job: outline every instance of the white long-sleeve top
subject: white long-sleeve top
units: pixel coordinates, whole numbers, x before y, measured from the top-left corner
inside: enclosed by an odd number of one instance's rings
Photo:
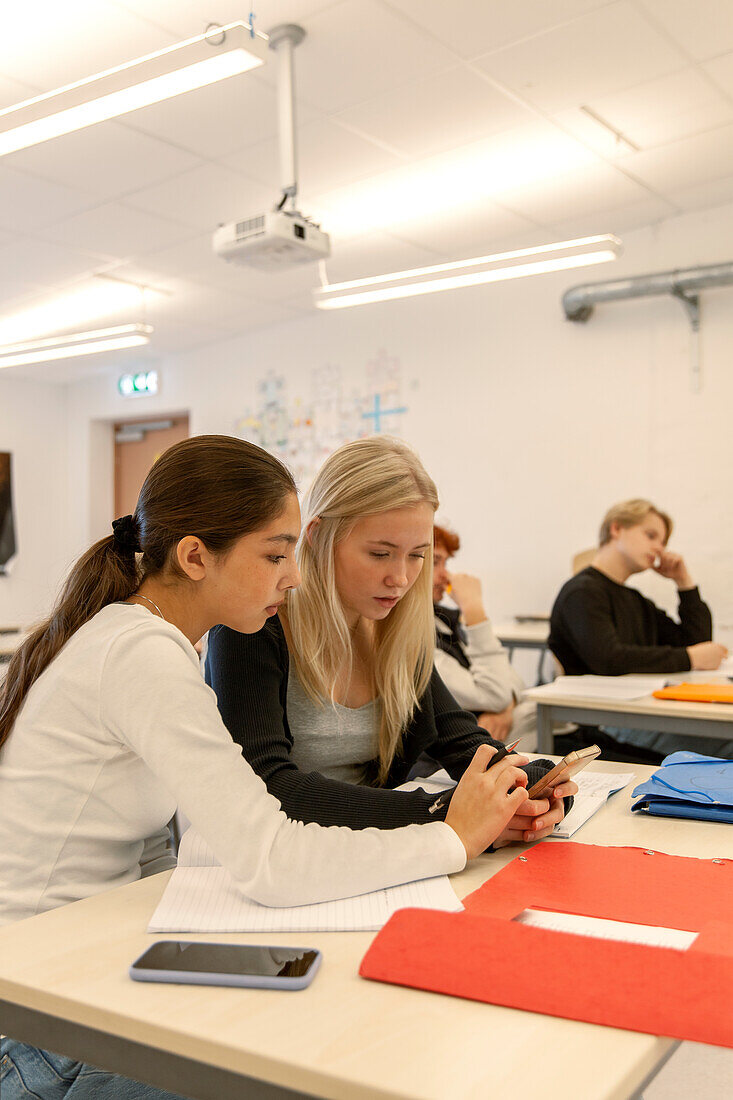
[[[245,894],[264,905],[291,905],[348,896],[417,878],[458,871],[465,865],[465,849],[455,832],[442,821],[387,830],[328,827],[291,821],[244,759],[221,721],[214,694],[201,679],[195,650],[180,631],[139,605],[109,604],[77,631],[30,689],[8,740],[0,751],[0,923],[10,922],[135,880],[171,864],[166,858],[167,823],[178,806],[236,879]]]
[[[496,713],[503,711],[510,703],[519,701],[525,688],[524,683],[510,662],[507,652],[496,637],[490,621],[486,620],[464,628],[467,640],[465,651],[470,663],[470,668],[464,668],[454,657],[437,647],[435,651],[435,667],[451,693],[461,706],[468,710]],[[448,632],[448,628],[436,617],[436,630]]]

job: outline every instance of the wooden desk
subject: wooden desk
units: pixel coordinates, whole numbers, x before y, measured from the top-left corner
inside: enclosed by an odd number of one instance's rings
[[[18,631],[16,632],[0,632],[0,664],[8,662],[11,658],[16,649],[20,646],[27,636],[26,632]]]
[[[494,627],[495,634],[501,643],[508,651],[509,658],[511,661],[514,649],[533,649],[539,651],[536,684],[543,684],[543,666],[545,657],[548,651],[549,619],[540,621],[519,622],[515,620],[503,622]]]
[[[144,929],[168,877],[164,874],[0,929],[0,1032],[202,1100],[284,1100],[307,1095],[339,1100],[515,1100],[528,1081],[527,1050],[533,1066],[558,1066],[557,1051],[574,1051],[572,1057],[562,1059],[562,1072],[542,1073],[542,1100],[625,1100],[637,1096],[677,1046],[671,1040],[360,980],[357,967],[374,933],[277,935],[277,942],[318,946],[324,953],[323,965],[312,986],[300,993],[133,983],[127,976],[128,964],[152,942]],[[631,785],[610,800],[575,837],[585,842],[636,845],[695,857],[730,854],[730,828],[721,824],[664,820],[629,813]],[[477,887],[523,849],[516,846],[479,859],[452,881],[460,897]],[[242,934],[191,939],[270,943],[272,936]],[[652,770],[638,765],[634,770],[640,782]],[[628,766],[603,763],[603,770],[629,770]]]
[[[701,736],[733,739],[733,706],[728,704],[693,703],[656,699],[650,694],[636,700],[600,699],[584,699],[571,695],[558,695],[553,685],[547,685],[553,692],[545,694],[541,687],[528,690],[524,697],[537,703],[538,752],[553,752],[553,723],[569,721],[584,725],[597,726],[604,725],[657,731],[693,737]],[[669,678],[683,680],[684,675]]]

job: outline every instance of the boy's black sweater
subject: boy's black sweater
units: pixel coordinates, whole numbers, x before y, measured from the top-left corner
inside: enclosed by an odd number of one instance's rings
[[[702,600],[697,588],[679,591],[679,624],[673,620],[635,589],[616,582],[590,565],[565,583],[557,597],[551,613],[549,647],[560,663],[566,675],[596,674],[655,673],[686,671],[692,667],[685,647],[712,639],[712,620],[709,608]]]

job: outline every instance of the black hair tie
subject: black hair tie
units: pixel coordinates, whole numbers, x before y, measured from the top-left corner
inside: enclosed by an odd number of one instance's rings
[[[128,552],[140,552],[141,548],[137,531],[137,522],[132,514],[130,514],[112,521],[113,535],[116,546]]]

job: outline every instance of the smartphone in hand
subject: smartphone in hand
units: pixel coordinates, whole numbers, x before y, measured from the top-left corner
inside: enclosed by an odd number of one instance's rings
[[[596,744],[568,754],[529,789],[528,794],[529,799],[536,799],[548,796],[552,789],[570,778],[585,767],[590,762],[600,756],[601,750]]]

